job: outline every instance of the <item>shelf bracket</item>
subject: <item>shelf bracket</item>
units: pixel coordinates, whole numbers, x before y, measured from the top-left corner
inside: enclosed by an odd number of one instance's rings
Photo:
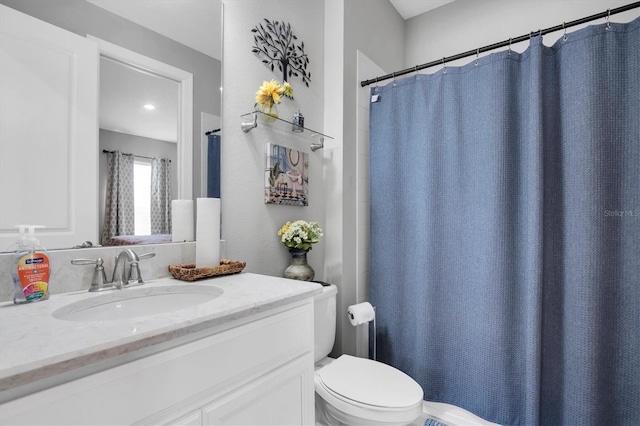
[[[252,129],[257,127],[257,112],[253,112],[252,115],[252,121],[248,122],[242,122],[241,124],[241,128],[244,133],[247,133],[252,130]]]
[[[320,149],[324,148],[324,137],[320,135],[319,142],[313,142],[310,144],[310,148],[312,152],[314,152]]]

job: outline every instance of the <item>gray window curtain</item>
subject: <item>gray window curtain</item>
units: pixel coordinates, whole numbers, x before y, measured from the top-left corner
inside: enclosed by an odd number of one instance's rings
[[[118,151],[107,153],[107,182],[105,206],[105,213],[102,237],[102,244],[108,244],[111,237],[121,235],[133,235],[135,230],[134,193],[134,188],[133,167],[134,161],[133,156],[124,154]]]
[[[640,19],[627,24],[596,25],[577,31],[548,48],[535,36],[525,53],[498,52],[470,64],[429,75],[416,75],[371,90],[381,96],[370,108],[371,233],[370,296],[376,309],[378,359],[407,372],[423,386],[425,399],[454,404],[501,425],[640,425]]]
[[[151,163],[151,197],[150,214],[151,234],[171,234],[171,185],[170,160],[154,158]]]

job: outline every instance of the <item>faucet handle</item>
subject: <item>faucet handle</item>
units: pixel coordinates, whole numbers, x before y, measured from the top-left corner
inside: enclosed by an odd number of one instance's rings
[[[131,261],[129,265],[129,272],[127,280],[128,285],[139,285],[144,284],[141,274],[139,264],[139,260],[144,259],[155,257],[156,253],[152,252],[148,252],[150,253],[145,253],[137,256],[138,260]]]
[[[138,262],[131,262],[129,266],[129,272],[127,280],[127,285],[133,286],[138,285],[144,284],[144,281],[142,279],[140,269]]]
[[[104,263],[102,258],[92,259],[88,259],[78,258],[76,259],[72,259],[71,263],[75,265],[95,265],[92,281],[89,290],[91,292],[97,292],[109,289],[114,286],[110,283],[108,283],[104,269],[103,264]]]

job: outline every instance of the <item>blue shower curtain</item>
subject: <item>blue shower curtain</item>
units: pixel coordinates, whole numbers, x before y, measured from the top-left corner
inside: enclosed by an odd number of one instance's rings
[[[221,171],[221,139],[219,135],[209,134],[208,137],[207,166],[207,197],[214,198],[220,198],[220,189],[221,185],[220,181]]]
[[[450,67],[431,75],[415,75],[371,90],[380,97],[370,108],[371,231],[370,296],[377,309],[378,359],[405,371],[423,386],[426,400],[452,403],[496,423],[528,425],[640,425],[640,19],[630,23],[592,26],[570,34],[548,48],[535,36],[525,53],[499,52],[459,68]]]

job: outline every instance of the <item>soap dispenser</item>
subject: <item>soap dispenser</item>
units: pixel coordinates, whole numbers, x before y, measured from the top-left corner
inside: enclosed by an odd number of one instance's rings
[[[49,299],[49,289],[50,265],[49,258],[45,249],[41,247],[39,241],[35,236],[35,229],[45,227],[37,225],[17,225],[20,231],[20,235],[18,243],[18,248],[14,256],[13,273],[14,286],[15,290],[14,297],[14,304],[30,303]]]

